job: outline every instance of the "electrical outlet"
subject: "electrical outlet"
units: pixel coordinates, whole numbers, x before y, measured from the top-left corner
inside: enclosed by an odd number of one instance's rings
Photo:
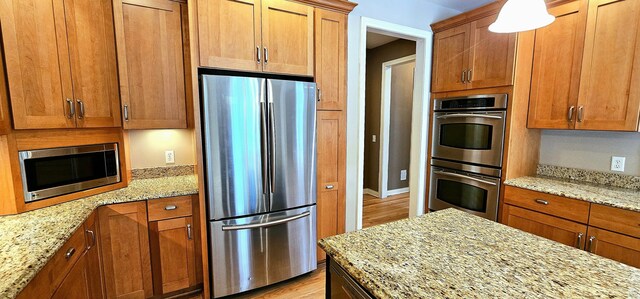
[[[375,143],[377,142],[377,135],[372,135],[372,142]]]
[[[400,176],[400,180],[403,181],[405,181],[407,178],[407,170],[401,170]]]
[[[169,150],[165,151],[165,163],[167,164],[171,164],[175,163],[175,154],[173,150]]]
[[[620,157],[612,156],[611,165],[611,170],[613,171],[624,172],[626,158],[624,157]]]

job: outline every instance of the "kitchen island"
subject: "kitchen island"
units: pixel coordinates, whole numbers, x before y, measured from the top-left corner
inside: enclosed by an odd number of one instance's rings
[[[394,298],[563,298],[640,298],[640,270],[596,255],[529,234],[485,219],[452,209],[448,209],[418,217],[395,222],[320,240],[319,246],[328,253],[327,282],[327,292],[338,294],[355,289],[359,291],[349,293],[353,297]]]

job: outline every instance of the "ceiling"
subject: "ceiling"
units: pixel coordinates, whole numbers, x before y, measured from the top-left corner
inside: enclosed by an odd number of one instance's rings
[[[394,41],[398,39],[398,38],[390,36],[375,33],[371,32],[367,32],[366,41],[366,45],[367,49],[371,49]]]
[[[461,12],[465,12],[481,6],[496,1],[494,0],[427,0],[427,1],[449,8],[460,11]]]

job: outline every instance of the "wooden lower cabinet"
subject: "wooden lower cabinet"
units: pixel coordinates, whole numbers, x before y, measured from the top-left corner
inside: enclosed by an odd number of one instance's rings
[[[156,221],[150,223],[150,238],[154,284],[154,292],[156,295],[165,294],[194,286],[196,282],[195,230],[192,217],[183,217],[179,218]]]
[[[587,226],[582,224],[556,217],[532,211],[509,205],[504,205],[502,222],[507,225],[548,239],[556,241],[563,244],[581,249],[584,248],[585,240],[585,236],[587,232]]]
[[[55,293],[52,298],[55,299],[84,299],[103,298],[101,297],[96,297],[91,291],[91,287],[90,287],[92,278],[87,258],[87,254],[84,254],[76,263]]]
[[[586,249],[590,252],[616,261],[630,265],[634,267],[640,268],[640,239],[609,231],[593,227],[589,227],[588,234],[588,243]]]
[[[150,261],[149,241],[146,203],[144,201],[104,206],[99,208],[100,241],[104,266],[104,279],[107,298],[147,298],[153,295],[151,266]]]

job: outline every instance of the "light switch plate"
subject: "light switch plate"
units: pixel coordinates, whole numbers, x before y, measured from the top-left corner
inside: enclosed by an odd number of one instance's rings
[[[175,163],[175,154],[173,150],[169,150],[165,151],[165,162],[166,164],[170,164]]]
[[[407,170],[401,170],[400,179],[401,181],[405,181],[407,178]]]
[[[375,143],[377,142],[377,135],[372,135],[372,142]]]
[[[624,172],[625,166],[625,162],[626,158],[624,157],[620,157],[612,156],[611,165],[611,170],[613,171]]]

